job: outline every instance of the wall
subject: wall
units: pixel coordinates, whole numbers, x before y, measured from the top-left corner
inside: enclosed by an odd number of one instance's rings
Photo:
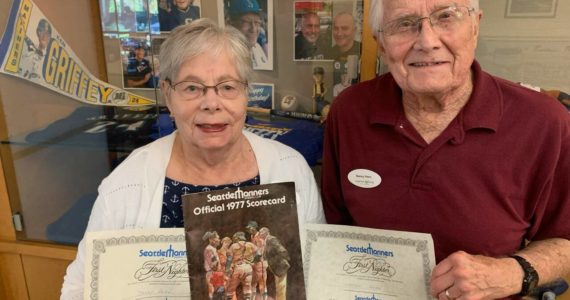
[[[486,70],[496,75],[518,82],[523,82],[548,89],[560,89],[570,93],[570,17],[570,1],[555,0],[527,1],[528,2],[545,3],[556,2],[557,6],[553,17],[537,17],[530,7],[528,13],[520,13],[518,17],[509,16],[507,2],[522,3],[526,1],[497,0],[499,1],[479,1],[483,12],[477,58]]]

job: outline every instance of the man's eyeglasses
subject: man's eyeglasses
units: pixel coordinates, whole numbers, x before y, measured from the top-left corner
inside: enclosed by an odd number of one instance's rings
[[[169,79],[166,79],[171,88],[181,97],[186,100],[193,100],[205,95],[210,88],[214,89],[215,93],[219,96],[225,99],[232,100],[238,97],[242,93],[243,93],[248,85],[248,82],[243,82],[236,80],[231,80],[223,81],[213,86],[208,86],[197,82],[189,81],[182,81],[174,84],[173,85]]]
[[[413,16],[403,17],[386,23],[379,32],[386,36],[398,39],[403,41],[416,38],[422,28],[424,19],[428,19],[430,24],[435,31],[439,33],[446,33],[453,32],[462,22],[466,16],[470,16],[476,9],[463,6],[451,6],[444,8],[432,12],[428,17],[421,17]]]

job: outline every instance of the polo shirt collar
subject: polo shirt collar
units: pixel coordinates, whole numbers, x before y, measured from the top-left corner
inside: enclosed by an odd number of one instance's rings
[[[465,130],[476,128],[486,128],[495,131],[497,131],[503,112],[504,107],[503,94],[495,78],[482,70],[478,62],[474,61],[472,67],[474,82],[473,92],[468,102],[460,113],[463,119],[463,125]]]
[[[474,85],[472,94],[468,102],[460,112],[459,117],[462,121],[464,130],[476,128],[487,128],[496,131],[503,113],[503,95],[497,81],[489,74],[483,71],[477,61],[474,61],[471,68],[473,72]],[[373,89],[373,94],[376,100],[371,102],[369,113],[369,120],[370,124],[382,124],[395,126],[404,113],[401,101],[402,97],[402,92],[391,74],[387,73],[376,78]]]

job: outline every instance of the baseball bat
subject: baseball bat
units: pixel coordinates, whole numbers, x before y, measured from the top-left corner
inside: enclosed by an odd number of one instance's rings
[[[276,116],[288,117],[298,119],[308,120],[318,122],[320,122],[321,118],[321,116],[315,114],[299,112],[295,112],[264,108],[254,107],[248,107],[247,110],[251,112],[262,113],[268,114]]]

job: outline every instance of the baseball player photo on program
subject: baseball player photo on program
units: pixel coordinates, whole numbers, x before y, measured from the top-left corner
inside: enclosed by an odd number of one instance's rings
[[[219,14],[218,19],[227,26],[232,26],[242,32],[248,43],[251,49],[252,55],[252,65],[254,70],[273,70],[273,0],[218,0],[218,10]]]

